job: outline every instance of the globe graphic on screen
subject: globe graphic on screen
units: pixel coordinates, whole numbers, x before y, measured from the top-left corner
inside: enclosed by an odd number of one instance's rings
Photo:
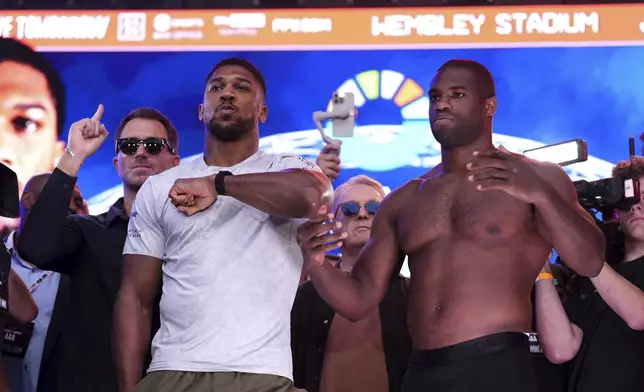
[[[412,79],[392,70],[367,70],[348,79],[335,90],[340,93],[353,93],[356,107],[360,112],[376,102],[384,104],[398,113],[395,124],[380,123],[362,124],[360,113],[357,118],[353,137],[337,138],[342,141],[341,154],[341,175],[345,180],[354,175],[365,173],[382,183],[387,191],[408,180],[415,178],[440,163],[440,145],[432,136],[428,117],[429,101],[420,85]],[[270,135],[260,139],[259,148],[267,153],[278,154],[284,153],[296,154],[314,162],[324,144],[318,130],[314,128]],[[573,181],[583,179],[590,181],[610,177],[613,164],[590,155],[587,161],[564,167]],[[507,149],[516,153],[543,146],[542,142],[495,132],[493,139],[494,146],[502,145]],[[90,213],[97,214],[105,212],[123,193],[119,184],[89,199]],[[202,153],[182,158],[182,164],[195,159],[202,159]],[[330,124],[325,124],[326,135],[331,135]],[[408,276],[408,270],[405,264],[403,274]],[[392,116],[383,116],[390,121]],[[331,101],[326,108],[329,112]]]

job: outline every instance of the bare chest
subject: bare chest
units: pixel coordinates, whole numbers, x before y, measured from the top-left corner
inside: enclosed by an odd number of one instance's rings
[[[450,237],[462,241],[511,241],[519,235],[531,232],[534,228],[534,207],[517,199],[502,191],[480,191],[464,178],[451,177],[453,178],[428,180],[423,183],[410,201],[402,209],[397,223],[400,243],[406,254],[412,254],[418,249],[433,241]]]

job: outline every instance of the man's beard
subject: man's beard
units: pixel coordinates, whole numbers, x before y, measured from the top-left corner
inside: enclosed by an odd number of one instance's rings
[[[469,124],[465,125],[458,125],[448,128],[432,127],[432,133],[437,142],[441,145],[442,148],[449,148],[464,147],[470,145],[476,141],[482,134],[476,129],[483,125],[477,124]]]
[[[256,120],[252,117],[250,118],[241,118],[232,123],[222,124],[216,121],[215,118],[211,118],[206,124],[206,127],[212,136],[223,142],[232,142],[240,140],[244,138],[255,129]]]

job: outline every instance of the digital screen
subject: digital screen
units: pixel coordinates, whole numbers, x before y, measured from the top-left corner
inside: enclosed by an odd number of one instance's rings
[[[644,131],[644,94],[640,93],[644,78],[641,66],[644,61],[644,6],[550,6],[463,8],[309,9],[243,12],[220,10],[158,11],[0,11],[0,35],[23,39],[45,54],[62,77],[66,89],[65,130],[73,122],[92,115],[100,102],[105,106],[104,122],[111,133],[130,110],[150,105],[168,116],[180,132],[180,155],[183,161],[202,155],[204,131],[196,112],[203,96],[206,75],[218,61],[232,56],[251,60],[264,75],[267,83],[268,121],[260,127],[260,148],[272,153],[293,152],[314,161],[323,144],[312,120],[312,112],[327,109],[333,92],[353,92],[358,113],[354,135],[343,139],[341,155],[343,169],[335,185],[363,172],[392,189],[428,171],[440,161],[440,145],[433,139],[429,125],[427,89],[438,67],[448,59],[463,58],[477,61],[489,68],[496,80],[498,110],[494,120],[494,141],[515,153],[579,137],[588,143],[589,161],[565,167],[573,179],[593,180],[609,176],[614,162],[628,158],[628,138]],[[102,213],[123,193],[113,166],[114,146],[113,137],[82,165],[78,183],[93,213]],[[38,140],[31,134],[29,141],[37,145]]]

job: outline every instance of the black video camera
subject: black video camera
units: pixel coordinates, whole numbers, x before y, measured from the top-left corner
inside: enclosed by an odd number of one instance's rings
[[[615,210],[629,210],[632,206],[640,201],[640,185],[638,179],[618,178],[611,177],[590,182],[585,180],[574,181],[579,202],[583,207],[594,215],[593,210],[602,212],[602,221],[606,222],[612,219]],[[524,155],[537,160],[554,162],[562,166],[586,161],[588,157],[587,146],[584,140],[575,139],[565,142],[548,145],[525,151]],[[630,156],[635,156],[635,148],[634,139],[632,136],[629,140],[629,150]]]
[[[630,179],[611,177],[590,182],[583,180],[575,181],[574,183],[580,204],[587,209],[596,209],[604,214],[608,213],[611,217],[615,209],[625,211],[629,210],[632,206],[640,201],[640,185],[638,179]]]

